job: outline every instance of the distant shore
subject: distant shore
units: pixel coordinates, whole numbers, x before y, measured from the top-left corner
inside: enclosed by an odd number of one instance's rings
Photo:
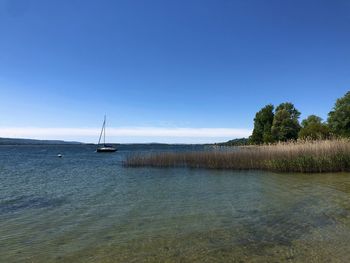
[[[6,138],[0,137],[0,145],[69,145],[73,144],[74,145],[82,144],[84,143],[73,141],[53,140],[43,140],[35,139],[15,138]]]
[[[225,151],[218,149],[218,150],[191,152],[173,152],[145,154],[142,155],[138,154],[130,156],[125,160],[124,165],[128,167],[140,167],[144,166],[153,167],[178,167],[239,170],[263,170],[281,172],[321,173],[324,172],[350,172],[350,140],[346,139],[334,139],[332,140],[304,141],[291,142],[257,146],[241,146],[235,150],[229,150]]]

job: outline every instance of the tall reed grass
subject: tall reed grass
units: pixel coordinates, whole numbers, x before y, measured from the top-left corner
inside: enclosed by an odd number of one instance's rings
[[[171,152],[137,155],[133,155],[126,158],[124,165],[130,167],[150,166],[151,167],[180,167],[199,168],[222,169],[247,170],[267,170],[283,172],[329,172],[350,171],[350,140],[344,139],[332,139],[334,140],[306,141],[300,141],[258,146],[252,146],[234,147],[229,150],[215,150],[195,152]]]

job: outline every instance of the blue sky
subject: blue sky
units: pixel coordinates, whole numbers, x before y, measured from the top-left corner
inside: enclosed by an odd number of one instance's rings
[[[170,1],[158,0],[92,1],[0,0],[0,136],[12,137],[53,138],[96,142],[103,114],[107,113],[110,130],[110,142],[214,142],[249,135],[252,128],[255,112],[268,103],[276,104],[290,100],[302,113],[302,118],[314,113],[325,119],[335,100],[350,89],[350,1],[344,0],[272,0]]]

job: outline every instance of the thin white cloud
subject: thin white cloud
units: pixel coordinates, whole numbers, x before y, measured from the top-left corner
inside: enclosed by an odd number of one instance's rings
[[[224,128],[173,128],[151,127],[126,127],[114,128],[110,127],[107,131],[108,138],[113,141],[133,142],[133,137],[137,142],[142,141],[166,141],[169,137],[179,142],[184,141],[197,141],[198,138],[207,138],[209,142],[215,140],[215,138],[231,138],[246,137],[251,134],[251,130],[246,129]],[[100,129],[98,128],[49,128],[27,127],[0,127],[0,137],[23,138],[48,139],[78,140],[86,142],[95,141],[93,138],[99,137]]]

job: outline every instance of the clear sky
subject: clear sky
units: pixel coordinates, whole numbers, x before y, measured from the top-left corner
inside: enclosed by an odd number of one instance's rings
[[[108,116],[109,140],[114,142],[211,142],[246,136],[251,132],[255,112],[268,103],[278,104],[287,101],[293,102],[302,114],[302,118],[314,113],[325,119],[336,99],[350,89],[350,1],[346,0],[209,0],[142,0],[105,1],[71,0],[0,0],[0,137],[53,138],[96,142],[104,113]]]

